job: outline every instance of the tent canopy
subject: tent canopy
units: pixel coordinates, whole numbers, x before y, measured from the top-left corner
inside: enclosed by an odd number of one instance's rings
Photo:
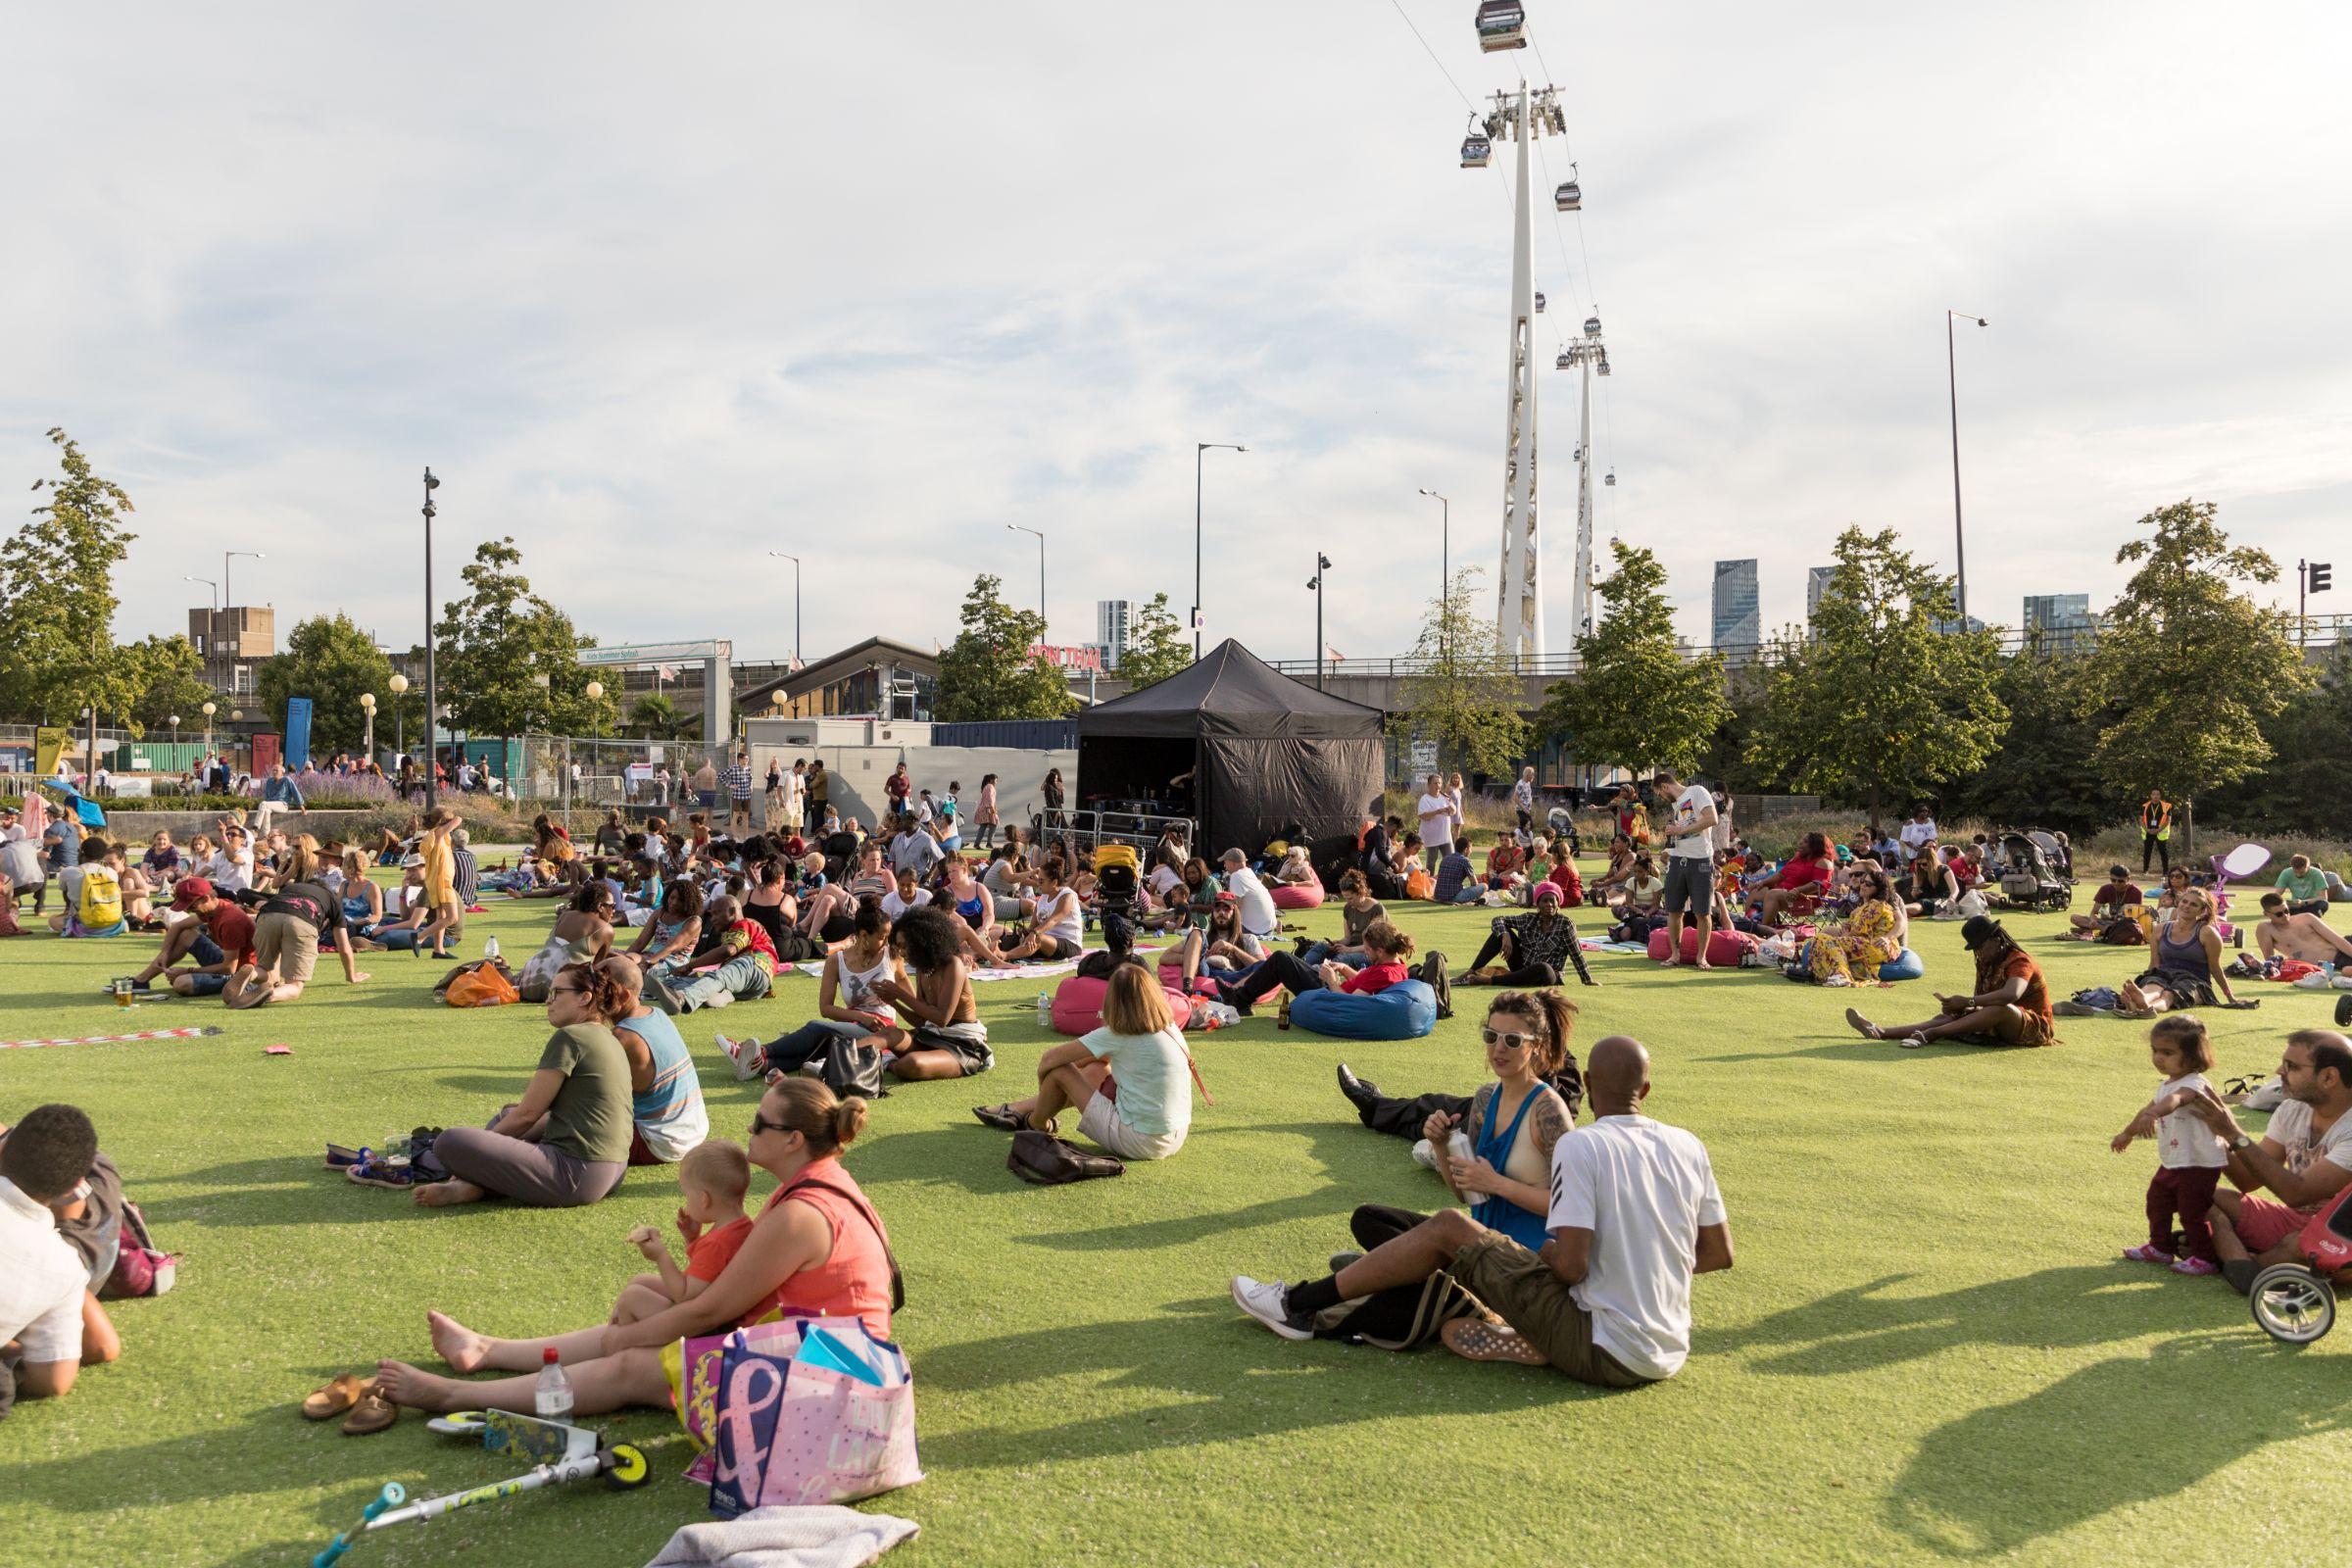
[[[1385,760],[1382,710],[1329,695],[1279,673],[1230,639],[1180,673],[1079,714],[1079,784],[1082,798],[1145,796],[1180,772],[1191,773],[1192,812],[1200,821],[1200,850],[1212,857],[1226,847],[1255,849],[1298,824],[1323,859],[1337,839],[1350,844],[1366,804],[1381,794]]]

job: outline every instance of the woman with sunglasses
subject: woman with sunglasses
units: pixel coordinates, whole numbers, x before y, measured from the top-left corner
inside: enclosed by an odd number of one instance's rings
[[[1495,1081],[1476,1092],[1463,1115],[1434,1112],[1424,1125],[1425,1146],[1417,1146],[1414,1154],[1435,1168],[1456,1198],[1470,1203],[1475,1220],[1535,1250],[1544,1245],[1552,1149],[1573,1127],[1573,1111],[1546,1081],[1561,1068],[1577,1007],[1558,991],[1503,992],[1493,1001],[1481,1036]],[[1476,1153],[1466,1161],[1453,1159],[1448,1143],[1456,1130],[1470,1137]],[[1388,1209],[1384,1222],[1399,1225],[1395,1235],[1419,1224],[1425,1216]],[[1361,1242],[1368,1227],[1357,1225],[1356,1234]]]
[[[546,1339],[497,1340],[476,1333],[439,1312],[427,1313],[434,1349],[457,1374],[497,1371],[514,1374],[488,1384],[436,1376],[393,1359],[379,1362],[379,1389],[395,1403],[435,1411],[480,1408],[531,1411],[544,1349],[553,1348],[573,1389],[575,1415],[595,1415],[629,1406],[675,1407],[684,1383],[685,1340],[719,1333],[779,1311],[858,1317],[876,1338],[890,1338],[896,1271],[879,1218],[839,1158],[863,1129],[867,1111],[863,1100],[840,1101],[818,1081],[791,1077],[767,1089],[750,1124],[749,1160],[776,1177],[779,1184],[725,1270],[700,1294],[633,1323],[591,1327]]]
[[[566,908],[559,914],[543,947],[525,962],[516,978],[517,991],[525,1003],[538,1003],[549,999],[556,974],[572,964],[597,962],[610,953],[616,906],[609,887],[602,880],[584,883],[573,894]]]
[[[556,1027],[519,1101],[506,1107],[487,1129],[452,1128],[436,1136],[429,1157],[448,1171],[450,1179],[415,1188],[416,1202],[428,1206],[451,1206],[499,1196],[531,1206],[575,1206],[598,1201],[616,1188],[626,1169],[634,1125],[630,1060],[613,1028],[635,1005],[617,977],[586,963],[574,963],[554,976],[546,994],[547,1018]]]

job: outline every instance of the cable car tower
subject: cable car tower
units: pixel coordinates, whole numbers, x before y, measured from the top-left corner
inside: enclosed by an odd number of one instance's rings
[[[1591,416],[1592,398],[1592,378],[1595,370],[1604,377],[1611,373],[1599,318],[1595,316],[1586,319],[1582,337],[1570,341],[1555,361],[1559,369],[1583,368],[1582,403],[1577,460],[1579,471],[1577,532],[1572,608],[1574,635],[1590,634],[1592,625],[1592,603],[1593,576],[1593,501]],[[1607,485],[1616,484],[1613,469],[1606,476]]]
[[[1484,122],[1488,137],[1516,141],[1516,180],[1506,416],[1505,497],[1497,627],[1500,652],[1540,659],[1545,652],[1538,522],[1537,412],[1533,329],[1537,307],[1533,284],[1531,144],[1537,134],[1565,134],[1565,122],[1556,88],[1530,89],[1523,84],[1517,91],[1494,94],[1494,109]]]

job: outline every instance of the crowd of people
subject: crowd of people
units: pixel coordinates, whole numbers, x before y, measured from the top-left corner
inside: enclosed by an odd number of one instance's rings
[[[1992,912],[2005,858],[1985,837],[1946,848],[1930,814],[1841,844],[1813,832],[1776,861],[1739,836],[1731,797],[1665,771],[1608,803],[1608,866],[1587,882],[1576,866],[1580,825],[1520,780],[1480,868],[1460,775],[1427,778],[1411,831],[1374,803],[1349,853],[1319,868],[1301,835],[1205,855],[1180,824],[1139,853],[1092,855],[1050,822],[1006,823],[990,774],[966,811],[958,779],[935,791],[896,770],[878,822],[843,817],[817,764],[768,765],[763,791],[740,751],[684,779],[684,816],[612,810],[582,845],[547,815],[512,859],[484,868],[447,808],[371,846],[334,844],[278,825],[297,798],[250,828],[232,815],[182,847],[159,833],[140,854],[96,834],[0,812],[0,865],[38,916],[55,876],[60,937],[154,936],[154,956],[126,983],[242,1008],[296,1002],[330,950],[349,984],[368,984],[358,956],[396,949],[449,958],[482,899],[560,900],[541,945],[514,970],[493,955],[441,980],[497,970],[551,1027],[535,1065],[481,1126],[420,1130],[400,1162],[353,1156],[351,1180],[408,1190],[419,1205],[597,1203],[637,1164],[675,1165],[684,1262],[650,1229],[629,1237],[653,1269],[620,1286],[609,1322],[534,1340],[492,1340],[433,1313],[442,1377],[394,1359],[318,1392],[305,1411],[379,1431],[397,1408],[531,1407],[533,1374],[551,1348],[569,1374],[581,1413],[673,1399],[678,1344],[783,1308],[854,1314],[887,1338],[897,1277],[882,1220],[843,1165],[880,1085],[980,1076],[998,1064],[975,984],[1034,968],[1102,981],[1099,1026],[1041,1054],[1027,1093],[972,1109],[989,1128],[1051,1135],[1071,1115],[1080,1136],[1120,1160],[1168,1160],[1187,1146],[1200,1075],[1172,1002],[1250,1011],[1320,991],[1373,996],[1415,978],[1414,906],[1478,905],[1498,911],[1459,985],[1495,987],[1477,1032],[1491,1081],[1470,1095],[1388,1096],[1340,1065],[1340,1090],[1368,1129],[1404,1136],[1460,1208],[1357,1207],[1330,1271],[1285,1284],[1235,1276],[1236,1305],[1277,1335],[1399,1346],[1440,1341],[1463,1357],[1551,1366],[1582,1381],[1625,1389],[1675,1375],[1689,1355],[1692,1277],[1732,1265],[1727,1211],[1700,1140],[1642,1114],[1653,1066],[1641,1041],[1611,1034],[1579,1062],[1565,977],[1599,984],[1585,951],[1664,937],[1661,966],[1705,969],[1716,933],[1794,942],[1783,972],[1828,986],[1876,985],[1918,918],[1954,918],[1976,973],[1917,1022],[1846,1021],[1870,1041],[2049,1046],[2061,1013],[2037,961]],[[2245,1138],[2210,1082],[2212,1042],[2188,1008],[2232,1003],[2210,893],[2180,866],[2146,900],[2119,864],[2067,934],[2091,940],[2141,916],[2153,966],[2121,988],[2116,1012],[2148,1019],[2160,1092],[2114,1142],[2158,1141],[2147,1242],[2127,1255],[2244,1284],[2249,1267],[2293,1253],[2298,1223],[2352,1176],[2352,1048],[2326,1030],[2294,1032],[2277,1075],[2282,1105],[2264,1139]],[[44,1234],[98,1157],[86,1117],[45,1105],[0,1151],[0,1257],[23,1263],[0,1289],[0,1336],[16,1341],[26,1394],[61,1394],[73,1381],[66,1321],[68,1269]],[[679,1015],[765,998],[795,966],[816,975],[812,1015],[771,1035],[714,1038],[734,1077],[765,1085],[743,1145],[716,1137]],[[2324,920],[2336,888],[2297,856],[2262,901],[2261,955],[2330,965],[2352,950]],[[1337,887],[1337,933],[1285,944],[1278,888]],[[753,1166],[780,1183],[757,1217],[744,1210]],[[1589,942],[1569,910],[1604,909],[1607,936]]]

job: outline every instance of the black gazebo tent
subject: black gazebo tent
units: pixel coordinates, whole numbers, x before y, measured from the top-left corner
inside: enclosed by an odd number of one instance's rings
[[[1231,846],[1254,851],[1292,824],[1301,825],[1320,864],[1329,858],[1329,841],[1344,836],[1350,844],[1366,806],[1382,793],[1385,765],[1382,710],[1336,697],[1280,674],[1238,643],[1228,639],[1179,674],[1082,712],[1078,719],[1078,805],[1129,810],[1133,802],[1157,801],[1200,820],[1199,850],[1209,859]],[[1171,800],[1170,780],[1191,771],[1190,801]]]

